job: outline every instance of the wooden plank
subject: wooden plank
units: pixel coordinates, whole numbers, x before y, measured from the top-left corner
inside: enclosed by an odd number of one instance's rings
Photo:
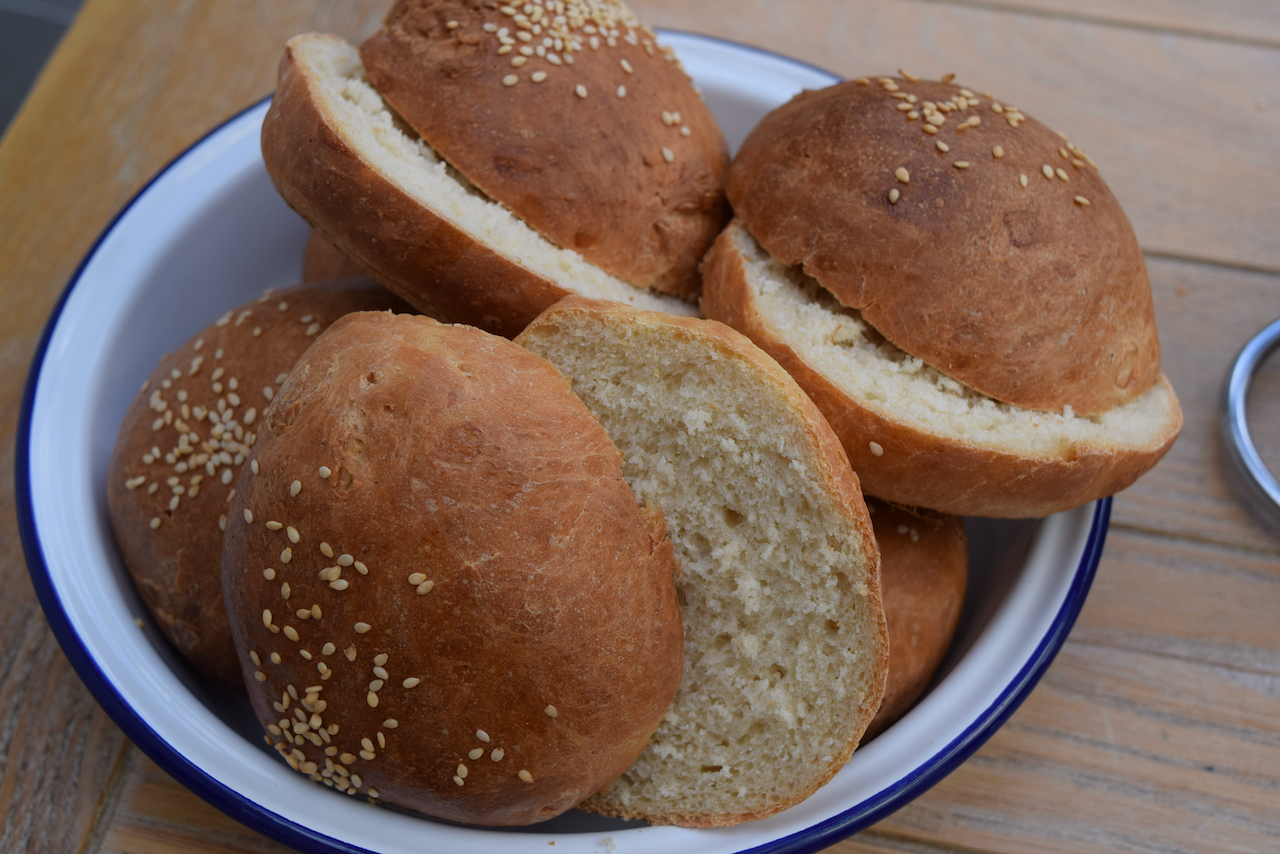
[[[929,792],[876,827],[877,832],[964,849],[1074,854],[1082,850],[1121,850],[1135,852],[1249,852],[1275,849],[1280,836],[1279,788],[1274,771],[1280,761],[1280,695],[1275,681],[1260,683],[1240,679],[1238,673],[1189,661],[1070,641],[1025,705],[971,760]]]
[[[1228,483],[1220,437],[1220,397],[1222,384],[1234,358],[1245,342],[1270,321],[1280,316],[1280,276],[1149,257],[1148,266],[1152,282],[1161,341],[1163,366],[1182,402],[1185,420],[1183,432],[1165,459],[1115,500],[1112,523],[1274,553],[1280,550],[1280,541],[1260,526],[1246,510]],[[1275,444],[1280,420],[1262,434]]]
[[[1021,13],[1033,13],[1070,21],[1109,26],[1120,26],[1165,33],[1280,47],[1280,8],[1267,0],[1224,0],[1208,4],[1200,0],[1074,0],[1068,3],[1061,0],[938,0],[950,4]]]
[[[157,854],[181,851],[193,854],[238,854],[244,852],[275,854],[292,850],[238,823],[203,801],[175,781],[136,748],[131,746],[126,757],[118,793],[99,837],[83,854]]]
[[[1069,135],[1100,164],[1102,173],[1130,216],[1142,247],[1149,252],[1280,271],[1280,237],[1272,225],[1280,220],[1280,196],[1258,191],[1280,179],[1275,140],[1280,138],[1280,65],[1274,48],[1121,27],[1093,25],[1043,15],[944,3],[871,0],[854,4],[826,2],[737,4],[724,0],[694,5],[676,0],[648,0],[634,5],[655,25],[703,32],[798,57],[846,76],[893,73],[900,67],[928,77],[956,71],[957,80],[979,91],[988,91]]]

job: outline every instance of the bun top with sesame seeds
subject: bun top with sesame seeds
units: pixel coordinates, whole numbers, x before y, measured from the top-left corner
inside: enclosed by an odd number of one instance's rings
[[[738,220],[773,258],[802,269],[897,347],[986,396],[1022,407],[1096,415],[1138,398],[1159,381],[1160,363],[1151,292],[1142,255],[1128,221],[1091,160],[1081,149],[1015,108],[954,84],[900,77],[847,81],[819,91],[806,91],[766,117],[746,139],[732,166],[726,189]]]
[[[360,55],[374,89],[446,160],[476,186],[557,245],[580,253],[587,261],[632,284],[695,299],[698,286],[697,264],[723,223],[726,212],[722,183],[728,163],[727,149],[718,125],[671,51],[619,0],[537,0],[509,5],[491,0],[400,0],[388,14],[385,27],[360,45]]]
[[[252,454],[257,467],[236,493],[223,549],[224,584],[233,630],[255,710],[273,745],[293,768],[342,793],[374,798],[454,822],[515,826],[552,818],[604,786],[631,763],[660,721],[680,681],[682,629],[674,581],[678,568],[659,510],[642,507],[622,476],[619,451],[552,365],[511,342],[468,326],[440,324],[426,318],[367,313],[347,316],[321,337],[282,386]]]
[[[264,414],[282,379],[321,331],[347,312],[382,309],[407,310],[406,304],[366,278],[269,291],[254,301],[231,310],[160,361],[124,417],[109,465],[107,486],[108,512],[121,554],[143,600],[164,635],[200,673],[242,693],[243,679],[231,639],[221,588],[220,554],[228,503],[239,482],[240,469],[254,443]]]

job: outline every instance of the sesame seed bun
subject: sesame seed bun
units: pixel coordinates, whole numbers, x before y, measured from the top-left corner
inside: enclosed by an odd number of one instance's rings
[[[552,365],[506,340],[467,326],[446,326],[426,318],[366,313],[345,317],[317,341],[283,385],[252,453],[258,472],[246,478],[233,503],[222,557],[226,599],[254,710],[276,748],[294,768],[344,793],[368,796],[445,820],[486,825],[521,825],[554,817],[609,782],[635,759],[663,715],[680,680],[682,630],[674,583],[678,568],[658,510],[642,508],[621,475],[619,452]]]
[[[1160,381],[1160,362],[1152,299],[1143,257],[1128,220],[1086,153],[1015,108],[949,83],[888,77],[873,81],[849,81],[799,95],[764,118],[743,143],[730,172],[727,189],[737,219],[770,256],[787,265],[796,265],[898,348],[989,398],[1027,408],[1095,416],[1137,399]]]
[[[122,557],[146,606],[169,641],[198,671],[229,688],[243,692],[243,678],[232,643],[222,595],[220,557],[228,500],[238,486],[241,466],[254,443],[264,413],[284,376],[322,330],[347,312],[380,309],[407,310],[407,305],[379,286],[365,280],[312,285],[269,292],[257,300],[229,311],[160,362],[133,402],[122,423],[109,464],[106,487],[109,515]]]
[[[909,711],[929,685],[948,650],[960,618],[968,577],[967,542],[963,517],[893,506],[875,499],[866,500],[881,557],[881,582],[889,639],[889,665],[884,698],[863,739],[869,739],[883,731]]]
[[[735,221],[722,234],[705,261],[703,312],[742,331],[793,375],[830,422],[867,494],[893,502],[952,514],[1015,518],[1044,516],[1112,494],[1130,485],[1165,454],[1182,428],[1182,414],[1176,397],[1164,376],[1137,399],[1096,416],[1080,417],[1069,411],[1045,412],[1002,403],[965,387],[941,371],[901,351],[869,325],[857,311],[843,307],[812,278],[772,257]]]
[[[411,127],[468,180],[555,244],[581,254],[589,262],[634,285],[695,299],[699,284],[697,265],[727,217],[722,184],[728,165],[727,147],[715,120],[672,53],[619,0],[569,0],[558,15],[535,4],[530,11],[479,0],[401,0],[389,11],[384,28],[361,44],[360,55],[373,86]]]
[[[661,506],[682,568],[679,587],[685,625],[684,680],[650,745],[623,775],[582,807],[605,815],[697,827],[722,826],[769,816],[800,802],[826,783],[848,760],[881,700],[888,660],[876,543],[856,479],[826,421],[787,373],[742,335],[717,322],[641,312],[614,304],[568,298],[543,314],[516,340],[558,366],[622,451],[625,477],[640,496]]]

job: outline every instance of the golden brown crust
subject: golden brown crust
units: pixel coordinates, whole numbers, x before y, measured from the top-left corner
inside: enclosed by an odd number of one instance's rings
[[[968,574],[967,541],[962,517],[897,507],[872,498],[867,501],[881,557],[881,580],[889,638],[889,666],[884,698],[863,739],[871,739],[894,723],[913,706],[928,686],[946,654],[958,624],[964,600]]]
[[[224,585],[243,666],[263,674],[248,680],[253,707],[282,753],[317,778],[450,821],[514,826],[553,817],[607,783],[639,754],[675,692],[680,678],[682,632],[673,579],[677,566],[658,511],[642,511],[621,475],[619,452],[553,367],[520,347],[470,327],[441,325],[425,318],[364,314],[347,317],[317,342],[286,382],[254,452],[259,470],[236,495],[224,553]],[[304,710],[305,726],[295,725],[296,700],[282,710],[290,684],[303,700],[308,686],[320,686]],[[329,761],[343,767],[326,776]]]
[[[799,356],[762,314],[747,279],[743,255],[735,248],[732,224],[715,244],[704,263],[703,313],[742,331],[792,375],[826,417],[843,446],[866,494],[899,504],[927,508],[950,514],[1014,518],[1041,517],[1113,494],[1134,482],[1165,454],[1179,434],[1183,416],[1167,379],[1161,374],[1155,388],[1168,402],[1158,440],[1139,446],[1065,442],[1051,453],[1027,455],[991,447],[971,439],[933,434],[895,417],[894,412],[856,400]]]
[[[328,281],[358,276],[368,276],[364,268],[346,256],[331,243],[313,229],[309,237],[304,251],[301,280],[303,283]]]
[[[398,298],[368,280],[284,289],[228,312],[161,361],[125,416],[110,462],[107,480],[108,509],[121,554],[143,599],[163,633],[196,669],[226,686],[243,692],[242,676],[231,640],[222,594],[219,558],[223,534],[218,520],[228,512],[227,497],[237,486],[240,466],[269,402],[263,388],[278,389],[279,375],[287,373],[320,331],[349,311],[408,308]],[[217,429],[208,413],[221,414]],[[193,450],[189,453],[178,451],[185,440]]]
[[[521,10],[507,16],[495,0],[400,0],[389,13],[384,28],[359,46],[372,85],[424,139],[473,183],[557,245],[579,252],[585,259],[625,281],[694,300],[699,284],[696,266],[725,220],[723,182],[728,166],[727,148],[717,124],[681,67],[656,44],[654,34],[616,0],[585,4],[569,2],[562,24],[548,15],[531,22]],[[544,51],[523,57],[521,49]]]
[[[985,395],[1028,408],[1098,414],[1139,396],[1160,379],[1160,362],[1151,294],[1143,258],[1127,218],[1086,155],[1051,130],[1011,108],[995,113],[991,99],[979,96],[977,105],[948,112],[934,136],[920,129],[932,126],[924,115],[912,120],[897,95],[918,98],[915,104],[955,102],[962,90],[954,85],[894,78],[864,86],[852,81],[801,94],[765,118],[744,143],[731,169],[727,190],[736,215],[772,257],[803,269],[897,346]]]
[[[368,163],[344,136],[342,122],[325,109],[316,72],[294,54],[300,40],[341,41],[332,36],[308,35],[290,41],[280,64],[278,86],[263,124],[262,149],[267,169],[281,197],[342,253],[367,269],[379,281],[423,313],[446,322],[467,323],[501,335],[513,336],[543,309],[570,292],[483,243],[417,201]]]

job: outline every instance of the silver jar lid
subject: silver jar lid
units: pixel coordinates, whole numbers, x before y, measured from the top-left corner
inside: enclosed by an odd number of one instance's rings
[[[1280,319],[1266,327],[1243,347],[1228,373],[1223,394],[1222,431],[1225,448],[1229,459],[1228,472],[1236,489],[1254,515],[1274,534],[1280,535],[1280,484],[1261,458],[1254,443],[1247,420],[1247,399],[1254,377],[1267,356],[1280,345]]]

